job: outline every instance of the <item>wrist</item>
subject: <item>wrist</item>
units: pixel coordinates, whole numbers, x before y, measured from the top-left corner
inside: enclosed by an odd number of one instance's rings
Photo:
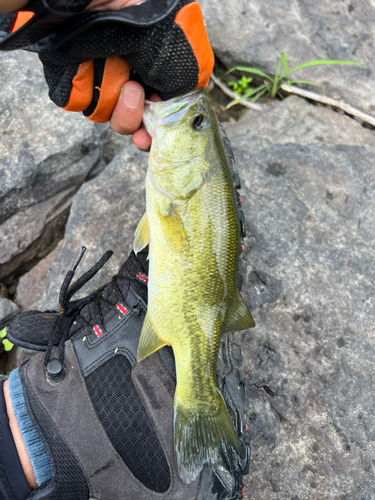
[[[37,485],[35,477],[28,453],[24,442],[22,436],[14,411],[10,395],[9,388],[9,383],[7,379],[3,385],[4,397],[6,404],[9,421],[9,426],[11,430],[13,438],[19,457],[23,471],[30,488],[35,489]]]

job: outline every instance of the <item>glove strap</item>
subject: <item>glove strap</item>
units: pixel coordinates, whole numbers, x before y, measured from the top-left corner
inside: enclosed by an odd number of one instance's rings
[[[21,13],[28,12],[27,22],[10,34],[0,32],[0,50],[5,51],[24,49],[41,53],[46,53],[56,50],[82,32],[98,23],[110,21],[132,26],[146,27],[155,24],[165,18],[178,4],[179,0],[148,0],[144,3],[116,11],[112,10],[83,12],[91,0],[49,0],[30,0],[28,4],[22,9]],[[15,22],[14,28],[20,25]]]

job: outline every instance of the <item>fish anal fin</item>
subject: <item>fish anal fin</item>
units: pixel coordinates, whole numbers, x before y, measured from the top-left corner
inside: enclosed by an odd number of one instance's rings
[[[137,361],[139,362],[160,349],[167,344],[159,338],[149,318],[149,314],[146,314],[140,336],[139,344],[137,354]]]
[[[255,326],[255,324],[251,314],[243,300],[237,288],[231,306],[229,307],[226,319],[223,325],[223,333],[225,333],[244,330]]]
[[[141,219],[139,223],[135,232],[135,235],[133,247],[135,254],[136,254],[145,247],[149,244],[149,227],[148,220],[146,212]]]

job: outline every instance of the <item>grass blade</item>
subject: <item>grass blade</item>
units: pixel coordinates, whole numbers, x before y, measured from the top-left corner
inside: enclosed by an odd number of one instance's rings
[[[235,67],[227,71],[226,74],[227,74],[235,70],[246,72],[258,75],[266,78],[271,81],[272,81],[272,78],[268,75],[262,71],[255,68],[253,68],[238,66],[240,67]]]
[[[363,63],[354,62],[350,61],[330,60],[317,60],[313,61],[307,62],[295,67],[288,71],[289,72],[283,76],[285,77],[294,72],[307,67],[322,65],[330,65],[334,64],[345,65],[352,65],[359,66],[363,64]]]
[[[255,100],[257,100],[269,89],[264,89],[264,90],[260,92],[252,99],[251,98],[251,102],[253,102],[253,103],[257,101]]]
[[[279,73],[282,60],[282,59],[281,55],[280,57],[277,68],[273,83],[273,84],[271,92],[271,98],[274,98],[277,92],[279,80]]]
[[[281,52],[281,58],[284,70],[284,72],[283,79],[288,73],[288,71],[287,60],[284,52]],[[286,77],[287,84],[290,86],[290,80]]]

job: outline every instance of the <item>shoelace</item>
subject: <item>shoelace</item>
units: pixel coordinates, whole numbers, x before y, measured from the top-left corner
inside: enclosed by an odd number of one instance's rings
[[[95,265],[91,268],[72,285],[71,282],[74,276],[76,270],[84,254],[86,248],[82,247],[72,267],[68,272],[61,287],[59,297],[60,313],[55,323],[49,339],[45,357],[45,367],[52,380],[59,381],[63,379],[65,375],[63,368],[65,345],[71,325],[78,312],[82,309],[82,307],[91,301],[104,289],[104,287],[84,298],[76,301],[71,301],[74,294],[80,290],[88,281],[94,277],[97,273],[111,257],[114,253],[108,250]],[[53,348],[57,343],[57,358],[51,358]]]
[[[45,367],[52,381],[62,381],[65,375],[63,368],[65,344],[69,336],[70,329],[74,321],[84,328],[92,329],[92,325],[80,313],[85,305],[90,304],[90,322],[94,322],[99,328],[99,330],[103,329],[104,318],[103,311],[103,305],[108,305],[110,309],[117,303],[123,302],[123,294],[118,283],[119,279],[128,281],[127,282],[129,288],[131,281],[135,281],[147,279],[142,273],[137,273],[137,276],[125,275],[114,275],[110,283],[104,285],[94,292],[86,297],[75,301],[71,301],[73,295],[83,287],[88,281],[92,279],[111,257],[114,253],[111,251],[107,251],[96,264],[72,285],[70,285],[76,270],[82,258],[86,248],[83,246],[73,265],[67,274],[61,287],[59,297],[60,309],[60,313],[55,323],[50,336],[45,357]],[[104,290],[109,286],[111,287],[111,300],[106,299],[103,295]],[[57,347],[57,357],[51,358],[53,346]]]

